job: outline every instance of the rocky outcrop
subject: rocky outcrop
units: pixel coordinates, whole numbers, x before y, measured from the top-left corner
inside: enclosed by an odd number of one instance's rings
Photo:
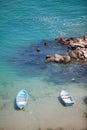
[[[84,48],[87,47],[87,34],[82,37],[75,37],[67,38],[63,37],[57,38],[55,40],[56,43],[60,43],[64,45],[66,45],[72,49],[75,48],[76,49],[78,47]]]
[[[68,50],[69,49],[67,53],[68,54],[63,55],[63,56],[59,54],[55,54],[54,56],[49,55],[51,56],[46,56],[46,60],[49,61],[59,63],[68,63],[74,61],[82,61],[86,62],[87,60],[87,34],[82,37],[73,37],[69,38],[63,37],[56,38],[55,41],[57,44],[59,43],[63,45],[67,46]]]
[[[62,63],[69,63],[71,61],[71,57],[68,55],[67,54],[63,56],[58,54],[56,54],[53,56],[49,55],[51,56],[46,56],[46,60],[51,62]]]

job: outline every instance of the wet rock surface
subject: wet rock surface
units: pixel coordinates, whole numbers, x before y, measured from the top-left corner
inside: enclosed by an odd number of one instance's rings
[[[56,54],[49,57],[46,56],[46,60],[49,61],[59,63],[68,63],[73,61],[77,61],[81,62],[79,61],[87,62],[87,34],[83,35],[85,36],[79,37],[70,37],[72,38],[60,37],[55,39],[56,44],[60,44],[59,43],[62,45],[66,46],[68,50],[68,52],[64,55]]]

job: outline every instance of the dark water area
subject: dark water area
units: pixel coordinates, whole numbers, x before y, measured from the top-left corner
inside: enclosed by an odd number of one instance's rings
[[[16,56],[12,56],[10,60],[12,67],[17,71],[18,75],[25,77],[44,77],[44,80],[47,82],[52,82],[56,84],[61,84],[74,82],[76,83],[87,83],[87,65],[86,61],[85,63],[74,62],[67,64],[62,64],[47,62],[46,59],[46,55],[55,55],[57,53],[63,55],[67,53],[67,48],[64,46],[57,43],[54,42],[56,41],[51,41],[43,40],[38,43],[33,43],[28,46],[22,46],[19,50],[15,55]],[[47,46],[43,43],[47,42],[48,44]],[[74,78],[74,81],[73,80]]]

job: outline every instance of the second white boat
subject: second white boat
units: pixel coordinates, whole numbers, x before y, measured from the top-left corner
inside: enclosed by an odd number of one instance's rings
[[[62,90],[60,94],[60,97],[64,105],[67,106],[75,104],[75,102],[73,98],[70,93],[64,90]]]

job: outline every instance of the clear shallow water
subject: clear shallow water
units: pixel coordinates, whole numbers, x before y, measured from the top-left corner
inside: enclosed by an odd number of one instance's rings
[[[66,49],[60,46],[55,44],[54,40],[58,35],[58,37],[63,35],[67,37],[84,35],[87,31],[87,1],[83,0],[79,0],[75,1],[71,0],[50,0],[46,0],[44,1],[40,0],[34,1],[36,0],[14,0],[16,1],[11,0],[3,1],[1,0],[0,3],[0,83],[1,99],[0,99],[3,103],[3,101],[7,102],[5,99],[8,97],[10,101],[10,96],[9,92],[15,93],[14,94],[14,98],[16,94],[21,88],[29,89],[33,89],[31,90],[34,91],[35,85],[38,81],[38,90],[40,87],[40,83],[42,80],[43,86],[46,84],[52,89],[54,84],[56,85],[68,83],[70,84],[72,81],[70,79],[75,78],[77,84],[81,83],[86,84],[87,82],[87,65],[85,62],[84,64],[74,63],[67,65],[63,65],[50,63],[46,63],[45,58],[46,54],[54,54],[58,52],[59,53],[64,54],[66,51]],[[45,40],[49,40],[52,47],[51,48],[47,48],[42,45]],[[36,51],[36,47],[40,46],[41,50],[39,53]],[[31,86],[28,86],[30,82]],[[35,93],[38,94],[38,91]]]

